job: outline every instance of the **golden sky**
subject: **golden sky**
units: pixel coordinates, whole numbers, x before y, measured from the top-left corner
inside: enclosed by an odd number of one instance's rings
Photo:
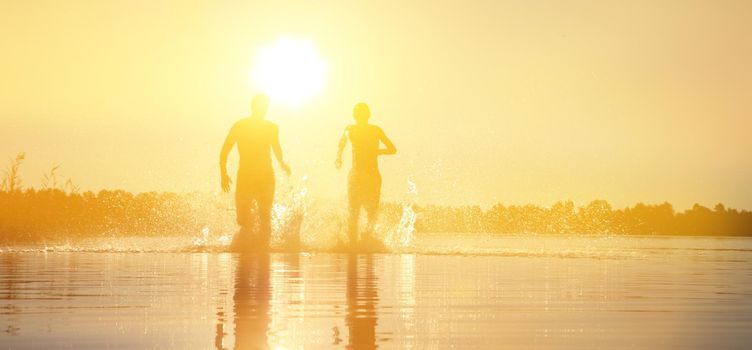
[[[402,200],[410,178],[417,184],[421,203],[455,204],[530,203],[549,205],[562,198],[583,202],[602,197],[619,207],[639,202],[671,202],[681,209],[698,202],[710,205],[721,201],[732,207],[752,208],[752,1],[335,1],[327,2],[274,0],[225,2],[150,1],[0,1],[0,158],[26,151],[28,160],[22,174],[28,185],[38,185],[43,172],[54,163],[62,163],[61,172],[86,189],[121,188],[133,191],[218,191],[218,151],[232,122],[247,115],[254,90],[249,78],[258,50],[285,36],[313,41],[327,65],[327,84],[319,96],[296,108],[273,105],[269,119],[279,124],[283,148],[297,178],[307,173],[312,193],[321,197],[344,198],[346,172],[333,169],[337,141],[356,101],[371,104],[374,123],[381,125],[398,147],[398,156],[381,158],[385,200]]]

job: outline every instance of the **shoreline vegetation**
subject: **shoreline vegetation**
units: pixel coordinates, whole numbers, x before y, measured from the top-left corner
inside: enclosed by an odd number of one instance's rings
[[[61,239],[77,239],[122,235],[167,236],[179,234],[195,234],[208,228],[213,232],[232,232],[236,230],[233,210],[228,198],[204,193],[185,193],[151,192],[134,194],[123,190],[102,190],[96,193],[90,191],[82,192],[70,180],[60,181],[56,172],[59,166],[53,167],[49,174],[44,174],[41,189],[24,188],[17,172],[25,157],[20,153],[6,170],[0,185],[0,244],[28,244]],[[478,206],[448,206],[383,203],[380,222],[399,223],[405,211],[415,212],[415,234],[438,232],[462,234],[581,234],[727,236],[752,236],[752,212],[728,208],[719,203],[711,209],[698,204],[682,212],[676,212],[670,203],[653,205],[638,203],[631,207],[615,210],[606,200],[595,200],[583,206],[577,206],[571,201],[560,201],[549,207],[530,205],[519,206],[498,204],[486,210]],[[333,213],[309,219],[333,221],[316,223],[317,228],[341,231],[344,214]]]

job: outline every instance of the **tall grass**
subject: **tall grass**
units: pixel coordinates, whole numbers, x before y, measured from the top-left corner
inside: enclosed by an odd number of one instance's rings
[[[20,167],[25,159],[25,153],[18,153],[15,158],[11,158],[9,166],[5,169],[3,175],[2,182],[0,182],[0,189],[9,192],[13,192],[21,190],[22,186],[22,181],[19,174]]]

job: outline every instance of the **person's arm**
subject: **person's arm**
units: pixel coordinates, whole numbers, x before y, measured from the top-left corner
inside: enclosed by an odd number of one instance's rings
[[[220,159],[219,163],[220,167],[221,183],[221,187],[224,192],[229,192],[230,190],[231,178],[227,175],[226,165],[228,156],[233,147],[236,142],[236,130],[235,126],[233,126],[226,137],[220,152]]]
[[[289,176],[291,172],[289,166],[284,162],[283,157],[281,146],[279,142],[279,132],[277,127],[275,126],[273,135],[272,144],[272,148],[276,159],[283,171]]]
[[[397,150],[393,143],[392,142],[386,135],[380,127],[379,130],[379,140],[387,147],[379,149],[378,154],[381,155],[391,155],[396,154]]]
[[[348,139],[347,134],[348,129],[346,128],[343,133],[340,139],[338,146],[337,157],[335,161],[335,166],[337,169],[341,168],[342,162],[342,154],[347,144]]]

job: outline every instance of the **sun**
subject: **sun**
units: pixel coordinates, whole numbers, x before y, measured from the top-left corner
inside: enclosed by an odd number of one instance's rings
[[[324,61],[319,55],[313,42],[308,40],[289,38],[281,38],[274,44],[263,48],[259,51],[251,77],[253,82],[258,89],[268,95],[274,103],[280,103],[292,106],[298,106],[321,92],[325,84],[326,66]]]

